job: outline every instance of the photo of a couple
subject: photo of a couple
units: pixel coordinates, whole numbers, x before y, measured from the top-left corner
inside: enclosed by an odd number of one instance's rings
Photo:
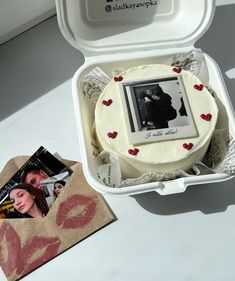
[[[41,218],[47,215],[50,208],[63,189],[72,172],[72,170],[66,166],[44,148],[40,147],[19,170],[0,190],[0,218]]]

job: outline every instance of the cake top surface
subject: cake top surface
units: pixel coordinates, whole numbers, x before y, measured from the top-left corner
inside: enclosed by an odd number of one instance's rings
[[[215,128],[217,120],[218,110],[215,100],[210,93],[197,77],[191,73],[180,68],[159,64],[152,65],[144,65],[131,68],[123,72],[110,81],[98,99],[95,111],[95,121],[98,140],[105,151],[111,152],[127,160],[135,158],[135,161],[142,161],[148,163],[158,163],[166,164],[172,161],[176,162],[186,158],[195,153],[208,143]]]

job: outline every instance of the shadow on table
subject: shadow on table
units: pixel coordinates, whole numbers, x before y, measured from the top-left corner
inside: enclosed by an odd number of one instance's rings
[[[81,52],[70,46],[60,32],[57,21],[56,16],[54,16],[3,44],[0,47],[0,97],[1,101],[0,106],[0,121],[19,110],[25,106],[49,92],[66,81],[72,78],[75,72],[84,62],[84,58]]]
[[[205,214],[208,214],[225,211],[228,207],[235,204],[235,179],[233,179],[228,181],[220,183],[202,185],[194,186],[189,186],[185,192],[176,194],[162,196],[155,192],[151,192],[132,196],[143,208],[150,212],[154,214],[163,215],[171,215],[190,212],[195,211],[200,211]]]
[[[196,47],[202,49],[206,53],[212,57],[218,64],[221,71],[229,94],[233,105],[235,105],[235,58],[234,54],[235,46],[235,36],[233,36],[234,32],[235,20],[234,13],[235,15],[235,4],[229,4],[231,5],[217,6],[214,18],[210,27],[202,37],[196,43]]]

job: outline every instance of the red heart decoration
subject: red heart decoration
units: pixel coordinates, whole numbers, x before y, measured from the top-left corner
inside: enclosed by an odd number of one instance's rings
[[[195,89],[201,91],[203,88],[204,87],[203,84],[195,84],[194,87]]]
[[[119,75],[117,76],[115,76],[114,79],[115,82],[119,82],[123,80],[123,77]]]
[[[201,114],[200,117],[205,120],[208,121],[210,121],[212,117],[213,116],[209,113],[207,114]]]
[[[116,138],[116,137],[118,133],[115,131],[111,132],[108,132],[107,135],[109,138],[114,138],[112,139]]]
[[[183,149],[184,148],[188,150],[191,150],[193,146],[193,144],[191,143],[184,143],[183,145]]]
[[[111,100],[113,99],[108,99],[110,100],[104,100],[103,99],[102,104],[107,106],[111,105],[113,101]]]
[[[134,149],[130,149],[129,148],[128,153],[132,155],[137,155],[139,151],[139,149],[135,148]]]
[[[174,67],[173,70],[174,72],[179,73],[183,70],[179,67]]]

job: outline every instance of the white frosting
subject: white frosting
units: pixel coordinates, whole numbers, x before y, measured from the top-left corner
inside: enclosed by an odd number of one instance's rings
[[[148,171],[152,171],[160,173],[181,169],[186,170],[190,168],[194,162],[201,160],[205,154],[217,121],[218,109],[214,99],[205,87],[200,91],[194,88],[194,85],[202,84],[200,80],[188,71],[181,70],[181,75],[196,128],[198,133],[196,137],[161,141],[137,145],[133,146],[139,150],[137,155],[130,155],[127,150],[134,147],[128,143],[128,137],[123,110],[123,104],[120,97],[120,91],[119,82],[112,80],[108,84],[98,99],[95,111],[95,122],[97,138],[103,150],[114,154],[118,156],[120,163],[122,172],[124,177],[136,177],[141,175]],[[134,80],[156,77],[174,75],[173,67],[165,65],[144,65],[128,69],[121,74],[123,81]],[[200,115],[210,113],[212,117],[209,121],[202,119]],[[106,133],[115,131],[119,134],[114,138],[109,138]],[[192,149],[188,150],[183,147],[183,143],[193,143]],[[102,101],[112,99],[112,104],[108,106],[104,105]]]

